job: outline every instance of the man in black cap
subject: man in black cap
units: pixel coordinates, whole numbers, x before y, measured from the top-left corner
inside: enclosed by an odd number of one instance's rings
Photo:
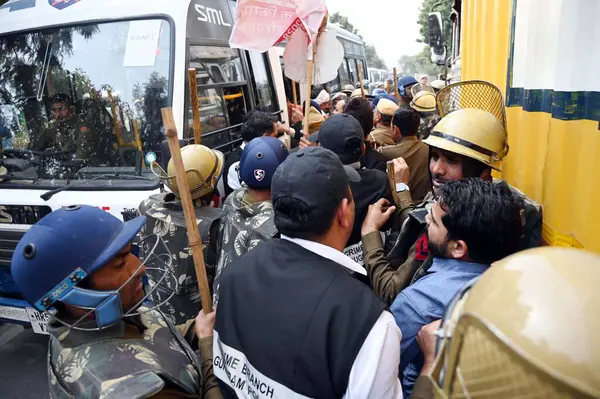
[[[361,238],[361,226],[367,214],[370,205],[375,203],[383,197],[393,203],[391,191],[386,174],[379,170],[361,167],[360,160],[366,149],[362,127],[355,118],[347,114],[333,115],[325,121],[318,132],[310,137],[310,141],[318,141],[320,146],[332,151],[339,157],[343,164],[356,170],[361,181],[349,182],[355,202],[356,220],[350,236],[344,250],[345,254],[361,265],[364,265]]]
[[[220,382],[225,397],[349,397],[402,398],[398,376],[400,334],[391,315],[370,289],[354,278],[351,274],[364,274],[364,269],[341,252],[350,236],[354,220],[354,202],[349,182],[360,179],[355,169],[344,167],[335,153],[319,147],[311,147],[289,155],[274,174],[271,184],[275,224],[282,237],[264,242],[225,269],[221,277],[219,308],[214,329],[214,372]]]

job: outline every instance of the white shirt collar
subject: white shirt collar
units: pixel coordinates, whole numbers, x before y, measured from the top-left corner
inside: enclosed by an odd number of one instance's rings
[[[292,242],[314,253],[339,264],[352,272],[355,272],[362,275],[367,275],[366,271],[363,267],[341,252],[328,246],[312,241],[301,239],[288,237],[282,234],[281,239]]]
[[[241,149],[243,150],[248,143],[245,141],[244,140],[240,146]]]

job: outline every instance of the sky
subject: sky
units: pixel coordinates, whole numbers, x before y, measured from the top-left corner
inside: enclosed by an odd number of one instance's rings
[[[419,37],[419,26],[417,22],[418,15],[422,0],[325,0],[330,14],[337,12],[347,17],[352,24],[357,28],[366,42],[374,46],[379,54],[384,60],[390,69],[396,66],[398,59],[403,55],[412,55],[418,53],[423,48],[423,44],[415,42]]]

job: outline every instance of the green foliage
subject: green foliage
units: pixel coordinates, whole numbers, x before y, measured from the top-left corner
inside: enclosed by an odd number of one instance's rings
[[[415,55],[402,55],[398,61],[399,68],[398,72],[402,75],[411,75],[417,77],[418,74],[426,74],[430,76],[434,76],[441,72],[442,68],[431,62],[430,55],[430,50],[429,46],[425,45],[422,51]]]
[[[337,12],[329,16],[329,22],[333,23],[338,25],[344,29],[358,36],[363,40],[365,48],[365,54],[367,62],[368,67],[379,69],[388,69],[383,59],[378,55],[375,47],[365,42],[362,36],[359,32],[349,20],[344,16]]]
[[[349,21],[347,17],[342,15],[338,12],[337,12],[329,16],[329,22],[337,24],[344,29],[348,31],[361,37],[362,40],[362,37],[358,31]]]

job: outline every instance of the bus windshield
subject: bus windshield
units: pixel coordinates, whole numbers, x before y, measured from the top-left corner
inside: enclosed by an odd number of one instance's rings
[[[145,153],[154,152],[160,158],[160,144],[164,138],[160,109],[170,105],[171,40],[169,22],[159,19],[149,19],[55,28],[41,31],[0,35],[0,165],[6,174],[17,176],[23,174],[34,180],[84,179],[98,173],[106,173],[107,169],[141,171]]]

